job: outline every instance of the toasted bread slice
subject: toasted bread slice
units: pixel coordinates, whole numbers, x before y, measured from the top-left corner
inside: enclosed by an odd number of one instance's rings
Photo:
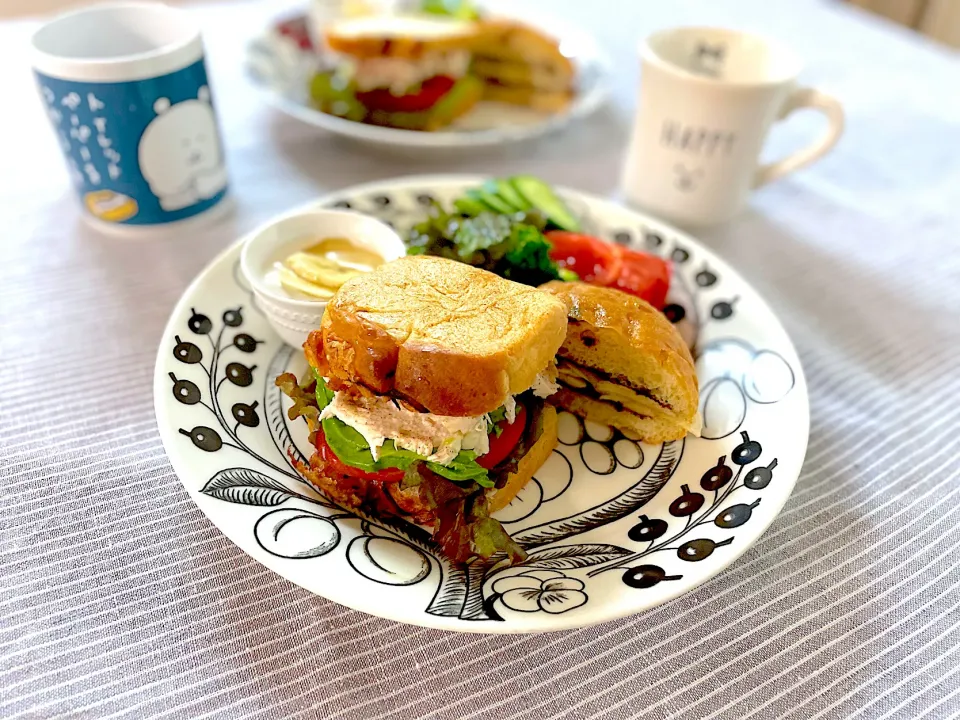
[[[325,40],[331,50],[358,58],[394,57],[415,60],[429,53],[471,49],[476,41],[478,29],[475,23],[439,17],[433,18],[414,16],[372,15],[345,19],[329,24],[325,30]]]
[[[690,432],[698,435],[700,428],[698,380],[692,355],[678,332],[663,314],[641,299],[618,290],[585,284],[553,281],[540,287],[562,300],[568,308],[569,324],[566,338],[558,354],[558,380],[562,389],[549,400],[582,417],[620,429],[632,437],[652,443],[678,439]]]
[[[449,259],[424,256],[398,258],[344,284],[326,307],[318,337],[315,332],[305,346],[310,361],[335,382],[363,385],[380,394],[396,392],[432,413],[454,416],[477,416],[497,409],[509,396],[525,392],[553,359],[566,334],[567,321],[565,303],[547,293]]]
[[[489,511],[493,513],[508,506],[520,491],[547,460],[558,444],[558,419],[556,411],[553,407],[546,406],[543,411],[543,428],[541,436],[520,461],[517,470],[509,475],[507,480],[503,487],[488,492],[488,501]]]

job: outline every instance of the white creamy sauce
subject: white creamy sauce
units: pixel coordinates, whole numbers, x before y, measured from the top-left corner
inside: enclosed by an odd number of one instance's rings
[[[503,406],[505,411],[505,416],[508,423],[511,424],[515,421],[516,415],[516,401],[514,396],[508,396]]]
[[[551,365],[548,369],[537,375],[531,387],[532,392],[535,396],[543,399],[555,393],[559,390],[559,386],[556,380],[556,367]],[[552,369],[552,378],[550,375]]]

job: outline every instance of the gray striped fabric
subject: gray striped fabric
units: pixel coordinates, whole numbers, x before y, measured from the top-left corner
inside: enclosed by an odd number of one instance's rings
[[[259,105],[243,78],[237,28],[255,28],[264,18],[264,5],[223,3],[195,8],[206,29],[214,88],[224,125],[238,211],[218,226],[144,242],[104,238],[83,227],[27,72],[10,70],[0,78],[0,94],[19,109],[3,111],[0,190],[0,455],[3,463],[0,526],[0,716],[32,718],[874,718],[959,717],[960,709],[960,221],[960,64],[955,57],[861,15],[809,0],[778,4],[775,16],[766,2],[543,3],[599,35],[618,63],[614,108],[554,139],[487,156],[406,158],[341,144]],[[151,383],[156,346],[167,314],[192,277],[228,242],[269,215],[337,186],[414,171],[536,172],[556,182],[603,194],[614,193],[635,83],[635,39],[657,27],[692,22],[758,27],[789,40],[810,60],[804,79],[842,97],[848,111],[848,133],[828,159],[756,194],[751,209],[730,226],[701,234],[767,297],[799,348],[810,387],[812,428],[807,461],[792,498],[760,542],[724,573],[696,591],[645,614],[583,630],[540,636],[464,636],[402,626],[345,609],[301,590],[256,564],[224,539],[188,499],[162,452],[153,416]],[[0,24],[0,60],[18,69],[32,22]],[[771,139],[773,153],[802,144],[817,127],[799,118]]]

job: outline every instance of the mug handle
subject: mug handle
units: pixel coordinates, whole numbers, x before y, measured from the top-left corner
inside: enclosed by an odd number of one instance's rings
[[[785,102],[776,120],[784,119],[796,110],[807,107],[818,109],[826,115],[829,122],[827,130],[815,143],[780,160],[759,167],[754,177],[753,187],[755,188],[770,182],[811,163],[832,149],[842,134],[844,127],[844,114],[841,104],[837,99],[814,88],[803,87],[794,90]]]

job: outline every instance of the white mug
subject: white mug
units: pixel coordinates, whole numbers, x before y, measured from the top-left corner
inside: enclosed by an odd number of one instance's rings
[[[744,207],[750,190],[809,164],[830,150],[842,134],[845,116],[838,100],[817,90],[796,85],[803,62],[784,45],[756,36],[724,28],[670,28],[650,36],[641,47],[642,68],[640,98],[621,184],[627,200],[678,223],[688,225],[709,225],[729,220]],[[771,125],[799,108],[819,108],[830,122],[825,134],[811,145],[771,164],[759,165],[759,156]]]

